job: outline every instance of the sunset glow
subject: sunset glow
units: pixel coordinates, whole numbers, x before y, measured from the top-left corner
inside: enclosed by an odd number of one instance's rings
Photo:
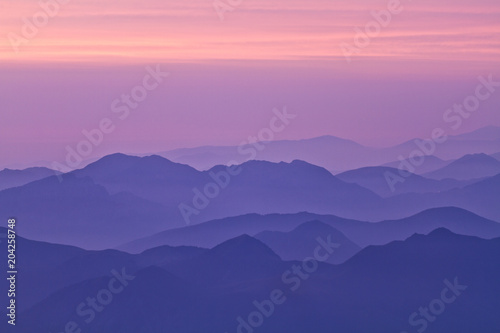
[[[199,0],[185,2],[157,1],[140,2],[136,0],[121,1],[118,11],[113,1],[71,1],[66,4],[60,4],[56,14],[41,25],[33,38],[26,38],[16,47],[16,36],[23,38],[24,18],[33,23],[33,16],[43,11],[38,2],[9,2],[0,13],[3,37],[0,41],[0,60],[5,61],[37,62],[42,61],[72,61],[133,63],[152,61],[195,61],[215,59],[264,60],[290,60],[313,59],[344,61],[340,43],[354,45],[355,27],[364,30],[365,25],[374,19],[371,13],[388,9],[387,1],[362,1],[354,4],[350,1],[278,1],[274,2],[246,0],[224,12],[221,21],[211,1]],[[498,63],[500,52],[500,12],[491,8],[492,0],[483,0],[476,2],[455,1],[452,5],[423,0],[414,2],[400,1],[400,13],[392,16],[390,23],[371,39],[369,47],[360,50],[355,58],[386,58],[413,61],[427,60],[480,62],[484,65]]]

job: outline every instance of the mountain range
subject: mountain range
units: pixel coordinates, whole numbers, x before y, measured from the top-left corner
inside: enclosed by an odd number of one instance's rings
[[[496,198],[500,197],[500,175],[472,181],[428,180],[417,175],[399,179],[393,186],[400,193],[384,199],[380,195],[388,195],[388,183],[370,171],[388,170],[375,168],[356,170],[336,177],[323,168],[301,161],[284,162],[250,161],[230,169],[225,166],[217,166],[207,171],[201,172],[189,166],[172,162],[158,156],[139,157],[113,153],[83,168],[64,175],[49,177],[20,186],[0,191],[0,216],[5,219],[15,216],[20,220],[19,231],[28,238],[95,249],[110,248],[166,230],[228,217],[254,213],[261,214],[286,214],[304,212],[327,215],[335,215],[350,219],[376,221],[391,219],[401,219],[431,208],[454,206],[465,209],[491,220],[500,221],[500,212],[496,204]]]
[[[21,186],[27,184],[31,182],[55,175],[60,174],[59,172],[43,167],[33,167],[21,170],[5,169],[0,171],[0,191],[9,188]]]
[[[445,179],[468,180],[489,177],[500,174],[500,161],[491,156],[484,154],[474,154],[470,155],[466,155],[454,161],[442,168],[423,175],[428,178],[440,180]]]
[[[333,264],[338,264],[345,261],[361,250],[361,248],[350,240],[341,232],[329,225],[314,219],[314,221],[306,222],[289,232],[269,231],[263,231],[253,236],[267,245],[284,260],[303,260],[311,255],[318,244],[317,238],[327,239],[336,244],[335,251],[335,255],[330,256],[325,262]]]
[[[344,172],[336,175],[336,177],[346,182],[357,184],[372,191],[382,197],[388,197],[400,194],[409,193],[433,193],[442,192],[456,188],[460,188],[475,183],[481,179],[476,179],[460,180],[448,178],[440,180],[432,179],[405,171],[401,173],[401,170],[388,167],[366,167],[358,169]]]
[[[199,170],[207,170],[217,165],[224,165],[232,161],[237,164],[241,164],[250,158],[275,162],[290,162],[297,159],[323,167],[334,173],[338,173],[363,167],[384,165],[396,167],[401,155],[406,160],[414,151],[419,151],[424,155],[435,155],[416,168],[423,171],[411,171],[418,174],[432,171],[435,164],[442,168],[445,163],[439,164],[439,160],[453,160],[468,154],[480,153],[491,154],[500,152],[500,127],[489,126],[464,134],[447,136],[446,142],[430,144],[430,139],[414,139],[391,147],[377,148],[364,146],[353,141],[331,136],[324,136],[302,140],[289,140],[266,142],[261,143],[262,147],[257,148],[253,145],[233,146],[208,146],[192,148],[186,148],[156,153],[172,161],[190,165]]]
[[[259,332],[275,332],[279,330],[299,333],[312,329],[316,332],[362,332],[415,331],[424,327],[429,332],[497,332],[500,322],[496,312],[500,305],[500,286],[496,283],[500,277],[500,265],[496,257],[500,249],[500,238],[488,240],[455,234],[441,227],[426,235],[414,235],[403,241],[397,241],[381,246],[368,246],[341,265],[331,265],[320,262],[312,266],[310,261],[283,261],[267,246],[256,239],[246,235],[237,236],[208,250],[178,249],[178,253],[189,252],[185,257],[172,261],[161,261],[145,267],[140,256],[119,252],[112,255],[107,251],[68,253],[86,272],[86,277],[80,282],[67,281],[57,289],[22,311],[16,328],[26,333],[45,331],[58,333],[70,324],[88,332],[152,332],[179,331],[188,333],[204,331],[225,332],[249,332],[257,321]],[[431,320],[419,313],[419,308],[432,306],[445,295],[450,302],[444,303],[447,311],[432,316]],[[112,280],[124,287],[109,300],[102,296]],[[42,275],[58,272],[57,263],[44,265],[42,258],[40,271]],[[97,295],[101,310],[97,311],[85,305],[86,300]],[[52,245],[37,243],[41,248]],[[39,289],[56,285],[41,285]],[[369,307],[370,311],[355,311]],[[123,278],[116,281],[117,273]]]
[[[453,207],[444,207],[427,210],[409,217],[398,220],[388,220],[375,223],[342,218],[330,215],[321,215],[304,212],[295,214],[273,214],[265,215],[251,214],[210,221],[196,225],[168,230],[145,238],[141,238],[118,247],[118,249],[133,253],[138,253],[150,248],[163,245],[176,246],[186,245],[198,247],[209,248],[242,234],[247,234],[259,238],[264,234],[278,235],[287,238],[291,234],[298,238],[298,233],[292,231],[305,223],[324,224],[328,225],[342,234],[351,242],[361,247],[372,245],[383,245],[396,240],[403,240],[415,233],[427,233],[439,228],[446,228],[456,233],[488,239],[500,236],[500,223],[486,219],[465,210]],[[315,231],[315,237],[323,235],[322,231],[326,227],[310,228],[306,228]],[[272,247],[271,243],[267,244]]]

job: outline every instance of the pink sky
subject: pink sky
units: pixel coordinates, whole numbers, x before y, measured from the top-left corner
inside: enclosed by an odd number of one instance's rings
[[[343,56],[338,45],[353,40],[353,26],[363,26],[372,19],[369,12],[387,9],[388,0],[314,0],[310,1],[284,0],[267,1],[261,0],[244,0],[230,12],[226,12],[224,23],[219,20],[210,0],[170,1],[160,0],[88,1],[71,0],[68,4],[61,5],[57,15],[53,17],[35,38],[21,48],[20,54],[14,55],[6,37],[0,43],[0,59],[22,61],[64,61],[85,60],[89,61],[154,62],[217,59],[307,59],[313,57],[333,59]],[[463,1],[401,0],[402,13],[393,16],[393,20],[360,56],[365,57],[394,57],[400,59],[425,59],[483,61],[499,61],[500,6],[496,0]],[[3,3],[4,9],[0,13],[3,35],[9,32],[20,33],[22,24],[21,17],[32,17],[40,8],[37,1],[22,0]]]
[[[387,10],[387,0],[341,0],[283,1],[244,0],[221,21],[210,0],[176,1],[155,0],[87,1],[72,0],[61,6],[55,16],[15,52],[9,40],[15,34],[22,36],[23,17],[30,18],[41,9],[37,1],[3,1],[0,10],[0,94],[0,165],[46,160],[63,160],[66,146],[82,140],[81,130],[94,128],[102,118],[115,116],[110,110],[110,103],[142,81],[146,67],[159,65],[171,74],[127,119],[116,124],[116,128],[94,152],[96,156],[115,151],[142,152],[208,144],[237,144],[267,124],[272,108],[286,106],[301,117],[276,139],[297,139],[329,134],[352,139],[366,144],[383,145],[400,142],[417,136],[424,137],[435,127],[441,125],[443,111],[473,92],[479,76],[494,74],[500,81],[500,5],[497,0],[460,1],[401,0],[402,11],[348,63],[340,50],[340,43],[353,44],[354,27],[362,27],[373,19],[369,12]],[[487,125],[500,125],[499,107],[500,91],[483,104],[480,111],[466,121],[459,131],[463,132]]]

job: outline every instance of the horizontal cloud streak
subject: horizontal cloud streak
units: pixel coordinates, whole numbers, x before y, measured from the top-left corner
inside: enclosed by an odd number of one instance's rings
[[[116,2],[105,0],[101,1],[71,1],[66,5],[62,5],[58,15],[50,20],[39,36],[23,46],[20,54],[14,53],[7,38],[0,40],[0,60],[7,61],[20,60],[30,62],[58,60],[74,61],[123,62],[170,61],[199,61],[221,59],[260,60],[310,59],[316,57],[343,60],[339,43],[352,43],[355,26],[363,27],[371,18],[370,11],[386,9],[388,2],[363,0],[354,2],[345,0],[281,1],[244,0],[234,11],[226,13],[226,21],[220,22],[211,2],[206,0],[196,0],[181,2],[153,0],[146,2],[135,0],[121,1],[118,7]],[[402,0],[404,10],[372,42],[369,48],[360,53],[358,58],[383,57],[411,60],[421,58],[444,61],[453,53],[453,58],[496,64],[499,51],[500,13],[497,2],[489,0],[471,1],[443,1],[436,3],[429,0],[411,2]],[[6,4],[7,10],[0,12],[0,21],[4,22],[2,33],[5,37],[10,32],[20,33],[23,17],[29,17],[39,9],[37,3],[25,1]]]

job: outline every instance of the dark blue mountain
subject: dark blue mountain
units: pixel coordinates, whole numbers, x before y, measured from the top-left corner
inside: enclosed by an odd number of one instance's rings
[[[193,196],[192,188],[203,182],[208,182],[210,178],[189,166],[172,162],[159,156],[138,157],[121,154],[113,154],[104,157],[82,169],[76,170],[71,173],[78,177],[89,177],[97,184],[102,185],[111,194],[123,192],[133,193],[135,195],[150,201],[164,204],[175,203],[183,196]]]
[[[433,208],[450,206],[459,207],[465,209],[488,219],[500,222],[500,208],[497,204],[500,193],[500,174],[495,176],[487,178],[461,188],[454,189],[440,193],[424,193],[426,194],[414,193],[402,194],[386,199],[386,207],[392,207],[392,213],[397,216],[398,215],[406,216],[426,209]]]
[[[0,192],[0,216],[5,219],[15,216],[18,221],[17,228],[20,234],[28,238],[57,243],[63,243],[88,248],[108,248],[127,241],[139,234],[146,236],[165,229],[166,222],[171,215],[169,211],[160,204],[154,203],[127,192],[111,194],[102,186],[97,184],[89,177],[79,178],[71,174],[62,175],[62,182],[55,176],[50,177],[19,187],[8,189]]]
[[[349,184],[334,176],[325,169],[300,161],[275,163],[259,161],[250,161],[238,167],[241,172],[226,179],[228,183],[219,188],[216,195],[204,195],[207,186],[213,189],[217,181],[212,177],[226,173],[226,166],[217,166],[207,172],[200,172],[188,166],[177,164],[156,156],[142,158],[116,154],[104,158],[82,169],[62,176],[62,181],[53,176],[18,187],[0,191],[0,217],[6,219],[15,215],[19,220],[19,232],[29,238],[57,243],[64,243],[92,249],[110,248],[169,229],[178,228],[185,225],[245,214],[297,213],[306,211],[318,214],[335,215],[360,220],[376,221],[390,219],[400,219],[430,208],[453,206],[463,208],[490,219],[500,221],[500,210],[495,200],[500,196],[499,176],[491,177],[463,187],[436,193],[406,193],[383,199],[372,192],[356,184]],[[187,220],[183,218],[180,208],[181,204],[189,205],[194,211]],[[192,200],[203,203],[202,207],[195,205]],[[396,186],[406,186],[405,182]]]
[[[303,260],[313,255],[314,251],[320,244],[317,239],[320,238],[325,241],[329,240],[337,245],[334,252],[325,262],[333,264],[338,264],[344,262],[362,249],[350,240],[342,233],[328,224],[316,220],[301,224],[301,225],[289,232],[269,231],[264,231],[255,235],[255,238],[261,241],[267,245],[284,260]]]
[[[139,158],[120,154],[113,154],[93,163],[84,168],[62,176],[61,180],[54,176],[0,192],[0,217],[6,219],[15,215],[19,220],[19,232],[29,238],[52,242],[69,244],[92,249],[108,248],[144,236],[154,234],[163,230],[212,219],[248,213],[293,213],[307,210],[320,213],[336,213],[342,215],[367,215],[368,211],[381,203],[381,198],[356,184],[348,184],[336,178],[326,170],[300,161],[289,163],[277,163],[251,161],[240,166],[241,173],[229,179],[231,185],[219,189],[220,195],[205,197],[207,204],[187,221],[179,208],[181,202],[195,209],[196,189],[204,192],[207,185],[217,183],[210,174],[219,174],[227,169],[221,165],[208,172],[199,172],[188,166],[177,164],[157,156]]]
[[[75,247],[30,240],[18,235],[16,239],[16,264],[19,271],[19,283],[23,285],[19,290],[16,298],[21,309],[25,309],[60,289],[79,282],[98,277],[109,275],[112,270],[118,270],[122,267],[126,267],[131,273],[151,265],[160,266],[195,257],[206,251],[205,249],[184,246],[178,247],[163,246],[151,249],[135,255],[115,250],[90,251]],[[0,228],[0,245],[6,248],[6,228]],[[8,271],[2,261],[2,272]]]
[[[300,262],[283,262],[263,244],[246,236],[238,237],[194,258],[164,266],[144,268],[134,273],[122,292],[118,294],[87,324],[74,310],[89,297],[94,297],[107,288],[111,276],[90,279],[60,290],[22,314],[18,329],[25,333],[45,331],[59,332],[69,321],[73,321],[88,332],[201,332],[246,332],[242,327],[258,320],[258,332],[332,332],[371,332],[376,333],[412,331],[425,328],[425,332],[474,332],[491,333],[498,332],[500,321],[497,311],[500,306],[500,262],[496,259],[500,249],[500,239],[486,240],[468,236],[460,236],[440,228],[427,235],[415,235],[404,241],[398,241],[382,246],[369,246],[343,264],[336,266],[322,264],[301,278],[291,273],[293,265],[302,266]],[[431,316],[426,319],[419,308],[425,308]],[[253,314],[259,308],[270,316]],[[271,305],[268,301],[272,297],[280,303]]]
[[[308,213],[288,214],[274,214],[264,215],[252,214],[211,221],[197,225],[164,231],[155,235],[134,241],[119,247],[119,249],[135,253],[140,252],[150,247],[165,245],[177,246],[186,245],[209,248],[224,241],[242,234],[256,235],[266,231],[289,232],[300,225],[308,221],[317,220],[329,225],[341,232],[349,239],[361,247],[386,244],[395,240],[403,240],[415,233],[427,233],[437,228],[444,227],[456,233],[460,234],[480,237],[488,239],[500,236],[500,223],[486,219],[465,210],[454,207],[445,207],[426,210],[409,217],[397,220],[387,220],[375,223],[346,219],[330,215],[321,215]]]

